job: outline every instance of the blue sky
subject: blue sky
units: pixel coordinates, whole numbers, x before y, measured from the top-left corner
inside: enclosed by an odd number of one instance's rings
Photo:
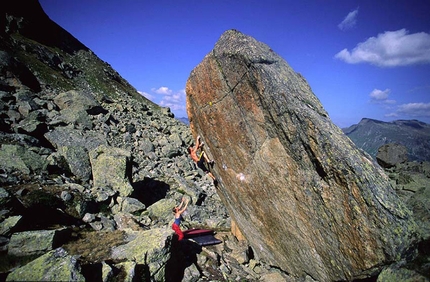
[[[288,62],[293,69],[304,76],[334,123],[340,127],[346,127],[358,123],[363,117],[386,121],[401,119],[417,119],[430,124],[430,1],[426,0],[335,0],[264,0],[179,0],[175,1],[159,0],[75,0],[71,1],[49,0],[40,0],[42,7],[51,19],[69,32],[117,71],[142,94],[159,105],[170,107],[176,117],[186,117],[185,104],[185,85],[190,73],[212,49],[223,32],[229,29],[235,29],[265,43]]]

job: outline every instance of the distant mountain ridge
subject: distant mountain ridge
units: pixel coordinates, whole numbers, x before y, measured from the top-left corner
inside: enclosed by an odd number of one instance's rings
[[[357,146],[365,151],[375,158],[379,147],[385,144],[392,143],[396,143],[404,145],[408,150],[408,161],[430,161],[430,125],[426,123],[416,120],[398,120],[390,122],[386,122],[367,118],[363,118],[359,123],[343,129],[343,131]]]
[[[177,119],[187,125],[191,124],[189,123],[189,119],[186,117],[179,117],[181,118],[177,118]]]

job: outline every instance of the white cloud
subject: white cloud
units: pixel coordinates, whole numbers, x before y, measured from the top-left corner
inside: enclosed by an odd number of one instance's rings
[[[182,111],[186,109],[185,105],[180,104],[178,103],[174,103],[166,101],[161,101],[160,106],[164,107],[168,107],[173,111]]]
[[[365,41],[358,44],[351,52],[346,49],[344,49],[335,55],[335,58],[339,59],[351,64],[361,63],[364,62],[383,67],[388,67],[401,66],[424,63],[430,63],[430,34],[423,32],[411,34],[405,29],[401,29],[396,31],[387,31],[378,35],[377,37],[371,37]]]
[[[172,89],[171,91],[168,87],[161,86],[163,87],[157,88],[159,89],[154,88],[150,89],[154,92],[158,94],[166,95],[170,95],[172,93]]]
[[[430,117],[430,103],[407,103],[409,104],[405,104],[399,105],[399,106],[396,112],[397,115],[404,115],[412,117]]]
[[[375,89],[370,93],[370,97],[374,100],[383,100],[387,99],[390,92],[390,89],[383,90]]]
[[[426,91],[430,92],[430,85],[425,85],[423,86],[419,86],[409,90],[408,93],[412,93],[417,92]]]
[[[347,30],[353,28],[356,24],[357,22],[358,8],[353,11],[349,13],[348,14],[345,18],[338,26],[339,29],[342,30]]]
[[[142,91],[137,91],[142,95],[153,102],[162,107],[169,107],[175,115],[181,117],[186,116],[186,94],[185,89],[175,91],[164,86],[157,88],[152,88],[151,93],[147,93]]]
[[[393,100],[388,99],[389,95],[391,91],[390,89],[380,90],[378,89],[374,89],[369,95],[371,99],[370,102],[374,103],[385,104],[395,104],[396,102],[397,101]]]
[[[146,92],[141,91],[137,91],[139,94],[152,101],[155,99],[155,96],[152,95]]]
[[[186,108],[186,101],[185,103],[186,97],[185,90],[181,90],[177,92],[169,91],[170,94],[163,97],[160,103],[160,106],[167,107],[168,107],[173,111],[185,110]]]

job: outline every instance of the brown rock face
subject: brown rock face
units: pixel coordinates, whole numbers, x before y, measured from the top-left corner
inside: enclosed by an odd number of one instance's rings
[[[187,109],[193,134],[200,134],[204,140],[207,153],[216,161],[213,171],[218,180],[218,192],[226,205],[237,227],[250,243],[257,258],[277,266],[294,276],[301,277],[308,275],[319,281],[346,280],[363,276],[387,262],[396,260],[414,239],[416,226],[408,211],[395,194],[382,170],[354,145],[331,120],[303,77],[292,70],[287,63],[266,45],[235,30],[229,30],[223,34],[213,49],[192,72],[187,82]]]

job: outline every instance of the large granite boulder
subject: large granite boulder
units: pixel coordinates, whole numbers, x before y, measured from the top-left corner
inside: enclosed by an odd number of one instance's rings
[[[416,236],[416,225],[411,218],[411,213],[399,199],[384,172],[369,156],[358,149],[331,120],[303,77],[292,70],[290,66],[267,45],[234,30],[229,30],[222,35],[214,48],[191,73],[186,85],[188,114],[193,135],[201,135],[207,152],[215,161],[213,171],[218,181],[218,192],[229,211],[235,226],[249,242],[257,258],[279,268],[295,277],[309,276],[318,281],[350,280],[375,273],[383,264],[398,260]]]

